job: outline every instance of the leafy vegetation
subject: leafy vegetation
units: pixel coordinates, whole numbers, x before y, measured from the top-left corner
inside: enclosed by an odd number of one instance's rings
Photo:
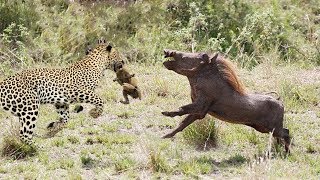
[[[57,0],[49,1],[37,0],[33,2],[18,0],[9,1],[1,0],[0,4],[1,20],[0,26],[1,40],[0,52],[2,61],[8,61],[12,63],[4,67],[19,66],[29,66],[35,62],[61,64],[74,61],[84,54],[84,49],[87,43],[93,43],[100,37],[104,37],[121,49],[125,58],[129,61],[149,64],[158,62],[164,48],[173,48],[191,51],[221,51],[239,62],[241,66],[251,68],[262,62],[264,55],[277,52],[280,56],[277,63],[300,62],[316,64],[320,63],[319,31],[320,23],[319,17],[320,5],[319,1],[312,1],[306,5],[298,1],[274,1],[254,2],[245,0],[211,1],[200,0],[196,2],[188,0],[170,1],[127,1],[118,1],[119,3],[106,3],[100,1],[76,2]],[[2,74],[7,69],[2,69]],[[38,4],[33,7],[32,3]]]

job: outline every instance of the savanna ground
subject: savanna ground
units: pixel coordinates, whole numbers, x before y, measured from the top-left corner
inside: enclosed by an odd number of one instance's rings
[[[129,65],[129,69],[134,69],[143,91],[143,100],[132,100],[130,105],[123,105],[118,101],[122,98],[120,85],[112,81],[114,74],[108,70],[97,92],[107,101],[103,116],[95,120],[88,115],[88,109],[92,107],[87,105],[84,112],[78,114],[72,113],[68,126],[53,137],[49,138],[40,137],[46,133],[45,127],[48,123],[57,118],[54,107],[49,105],[42,106],[40,111],[37,132],[36,143],[42,145],[36,155],[19,160],[8,157],[1,157],[0,172],[0,178],[9,179],[15,178],[38,179],[64,178],[77,179],[99,179],[138,178],[142,179],[159,178],[209,178],[243,177],[248,178],[273,178],[278,177],[289,178],[319,178],[320,174],[320,139],[319,108],[320,68],[301,69],[295,66],[277,67],[269,63],[264,63],[249,71],[242,69],[239,74],[250,92],[267,92],[273,89],[279,93],[286,106],[285,126],[289,128],[293,138],[292,153],[288,156],[283,155],[283,148],[274,146],[269,134],[262,134],[248,127],[223,122],[210,117],[195,123],[182,132],[177,134],[173,139],[160,139],[181,121],[183,117],[169,118],[161,115],[161,111],[175,109],[180,106],[190,102],[189,89],[187,79],[167,70],[160,65],[152,66],[146,66],[134,64]],[[13,120],[9,114],[1,112],[1,140],[11,132],[12,126],[18,124],[16,119]]]
[[[297,179],[319,179],[320,175],[320,37],[320,1],[286,0],[228,0],[224,1],[190,0],[146,0],[142,1],[112,0],[69,1],[65,0],[0,0],[0,81],[22,69],[41,67],[63,67],[82,58],[84,54],[87,43],[94,44],[101,37],[106,38],[118,49],[132,72],[136,74],[143,93],[143,100],[131,100],[131,104],[125,106],[119,102],[122,97],[121,87],[111,80],[116,76],[112,71],[108,70],[96,92],[106,101],[103,116],[96,119],[89,117],[88,110],[93,107],[85,104],[85,111],[78,114],[72,113],[67,127],[51,138],[45,137],[47,124],[58,118],[53,105],[41,105],[35,140],[36,144],[42,146],[35,151],[29,147],[15,148],[18,120],[3,110],[0,110],[0,179],[127,179],[131,178],[150,179],[160,178],[167,179],[224,179],[228,178],[263,179],[288,178]],[[286,157],[282,147],[275,146],[269,134],[262,134],[248,127],[226,123],[208,116],[204,120],[198,121],[171,139],[161,139],[161,137],[176,127],[183,117],[168,118],[162,115],[161,111],[173,110],[190,102],[189,86],[186,78],[169,71],[162,66],[164,48],[168,48],[191,52],[220,52],[226,54],[237,66],[239,76],[249,92],[265,93],[274,91],[278,93],[285,106],[285,127],[289,128],[293,139],[291,153]]]

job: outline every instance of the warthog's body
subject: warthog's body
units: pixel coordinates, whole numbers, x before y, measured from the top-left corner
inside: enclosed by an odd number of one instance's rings
[[[190,83],[191,89],[191,95],[192,103],[181,107],[178,111],[168,112],[163,112],[164,115],[172,117],[177,116],[188,115],[175,130],[163,137],[168,138],[174,136],[177,132],[181,131],[195,120],[204,118],[207,113],[219,119],[227,122],[247,125],[263,133],[273,132],[274,137],[284,140],[287,153],[289,151],[290,139],[288,129],[283,128],[283,123],[284,109],[282,103],[270,96],[258,94],[246,94],[242,85],[238,79],[229,61],[217,54],[213,56],[202,53],[186,53],[173,50],[165,50],[165,57],[172,57],[173,61],[167,61],[163,63],[165,67],[187,77]]]

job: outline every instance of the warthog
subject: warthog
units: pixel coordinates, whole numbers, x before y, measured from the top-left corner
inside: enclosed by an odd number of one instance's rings
[[[170,60],[163,63],[168,70],[172,70],[179,74],[186,76],[188,78],[191,88],[191,95],[192,103],[181,107],[177,111],[167,112],[162,112],[163,115],[171,117],[180,116],[188,114],[185,119],[181,122],[179,126],[170,133],[162,138],[168,138],[172,137],[179,132],[198,119],[203,119],[207,113],[223,121],[239,124],[243,124],[251,127],[262,133],[266,133],[273,132],[273,136],[278,140],[284,140],[285,148],[286,152],[289,152],[290,138],[288,129],[283,128],[283,124],[284,108],[281,102],[271,96],[262,94],[250,94],[246,93],[242,84],[239,80],[234,70],[231,62],[218,53],[214,55],[209,55],[205,53],[189,53],[172,50],[164,50],[165,58],[171,57]]]

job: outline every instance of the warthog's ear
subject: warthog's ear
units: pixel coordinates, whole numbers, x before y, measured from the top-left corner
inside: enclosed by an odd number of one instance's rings
[[[171,50],[165,49],[164,52],[165,58],[169,57],[173,57],[176,53],[176,51],[175,50]]]
[[[216,60],[218,57],[219,53],[217,53],[210,59],[210,63],[216,61]]]
[[[204,53],[201,53],[200,55],[201,59],[202,59],[200,63],[203,64],[207,64],[211,63],[211,59],[210,61],[208,54]]]

